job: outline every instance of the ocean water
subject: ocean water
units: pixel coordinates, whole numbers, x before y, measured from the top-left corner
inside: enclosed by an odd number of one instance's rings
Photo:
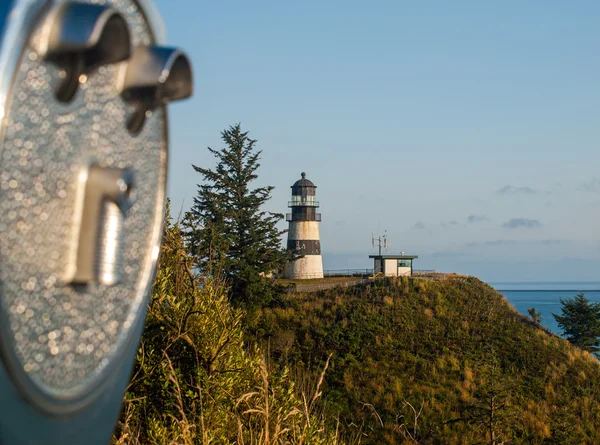
[[[600,302],[600,282],[493,282],[488,283],[502,294],[521,314],[528,316],[527,309],[533,307],[541,313],[542,324],[556,334],[562,335],[562,332],[558,326],[552,314],[556,314],[561,315],[561,306],[560,299],[572,298],[580,292],[583,292],[586,298],[592,302]]]

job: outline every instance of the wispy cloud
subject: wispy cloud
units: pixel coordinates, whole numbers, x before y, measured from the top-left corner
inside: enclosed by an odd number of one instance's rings
[[[442,221],[441,226],[445,228],[449,227],[450,226],[454,226],[458,225],[458,222],[455,220],[451,220],[453,221],[443,222]]]
[[[433,256],[437,258],[449,258],[462,257],[466,255],[466,253],[465,252],[457,251],[441,251],[439,252],[435,252],[434,251]]]
[[[591,180],[583,182],[577,189],[578,191],[582,191],[596,193],[600,192],[600,178],[592,178]]]
[[[466,248],[481,247],[493,247],[510,246],[528,244],[543,245],[547,246],[563,244],[567,241],[563,240],[554,239],[532,240],[524,240],[502,239],[498,239],[500,240],[495,240],[479,242],[470,242],[465,245]]]
[[[544,225],[538,220],[523,218],[513,218],[508,221],[501,226],[509,229],[526,228],[531,229],[536,228],[540,228]]]
[[[476,215],[472,214],[467,217],[467,222],[470,223],[474,223],[486,221],[489,221],[489,217],[488,219],[485,215]]]
[[[489,246],[493,246],[492,247],[500,246],[513,245],[517,243],[517,241],[515,240],[506,240],[500,239],[502,240],[496,240],[481,242],[474,242],[468,243],[464,246],[467,247]]]
[[[412,228],[414,230],[422,230],[426,228],[425,222],[419,221],[415,223]]]
[[[557,239],[548,239],[540,241],[541,243],[541,244],[549,246],[550,245],[556,245],[561,244],[562,241]]]
[[[536,194],[540,192],[540,191],[533,189],[529,187],[518,187],[507,185],[500,189],[495,192],[497,195],[506,196],[530,195]]]

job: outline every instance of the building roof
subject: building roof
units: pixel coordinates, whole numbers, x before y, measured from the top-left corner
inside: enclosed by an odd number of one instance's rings
[[[389,255],[385,254],[387,255],[369,255],[369,258],[382,259],[415,259],[419,257],[416,255]]]
[[[291,188],[304,187],[311,187],[316,188],[316,187],[313,182],[307,179],[306,178],[306,173],[302,171],[301,175],[301,179],[295,182],[291,187]]]

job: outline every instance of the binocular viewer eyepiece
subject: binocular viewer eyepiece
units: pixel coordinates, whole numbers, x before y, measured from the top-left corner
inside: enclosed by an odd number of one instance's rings
[[[49,13],[37,43],[39,55],[56,64],[60,69],[58,83],[55,88],[57,101],[70,102],[77,90],[79,85],[92,72],[99,67],[120,62],[127,62],[122,67],[122,80],[117,87],[121,90],[123,98],[136,108],[128,122],[128,127],[135,135],[140,131],[147,111],[151,111],[161,104],[190,97],[192,93],[192,77],[190,64],[184,53],[176,49],[155,45],[140,45],[133,48],[128,25],[124,17],[113,7],[87,3],[73,2],[65,2],[54,7],[53,11]]]
[[[164,28],[152,0],[11,0],[0,11],[0,444],[107,444],[111,436],[138,347],[158,255],[164,208],[168,146],[167,103],[192,96],[192,70],[187,55],[178,49],[165,46]]]

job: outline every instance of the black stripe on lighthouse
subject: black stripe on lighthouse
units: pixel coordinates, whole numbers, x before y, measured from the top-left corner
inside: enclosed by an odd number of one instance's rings
[[[320,240],[288,240],[287,245],[287,249],[292,251],[300,255],[321,255],[321,251]]]

